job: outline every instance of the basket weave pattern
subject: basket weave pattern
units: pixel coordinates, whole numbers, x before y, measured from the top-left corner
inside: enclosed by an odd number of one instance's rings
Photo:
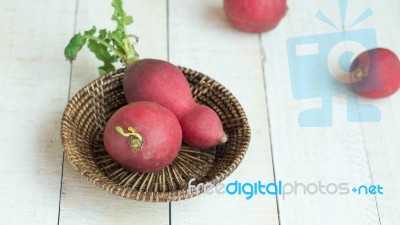
[[[108,154],[103,145],[103,131],[107,121],[116,110],[127,104],[124,95],[122,85],[123,69],[96,79],[78,92],[70,101],[66,108],[62,119],[61,130],[62,143],[66,156],[77,171],[88,178],[90,182],[111,193],[135,200],[157,202],[164,201],[177,201],[193,197],[203,192],[204,189],[188,192],[188,181],[194,178],[193,184],[210,182],[215,185],[223,180],[235,170],[243,158],[247,150],[250,139],[250,130],[246,116],[240,104],[228,90],[216,81],[205,75],[187,68],[180,68],[190,84],[193,96],[196,102],[209,106],[220,116],[224,129],[228,136],[228,141],[224,144],[208,150],[200,151],[184,144],[174,162],[163,170],[156,173],[133,173],[119,166]]]

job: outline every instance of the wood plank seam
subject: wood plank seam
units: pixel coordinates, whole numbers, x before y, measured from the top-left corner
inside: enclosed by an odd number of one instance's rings
[[[63,152],[62,162],[61,169],[60,187],[59,198],[58,214],[57,225],[59,225],[60,221],[61,206],[61,202],[63,185],[63,179],[64,167],[65,157],[65,153]],[[75,35],[76,31],[77,19],[78,8],[79,4],[79,0],[76,0],[75,3],[75,9],[73,27],[73,34],[71,35]],[[67,104],[71,96],[71,90],[72,72],[73,66],[71,62],[70,67],[69,80],[68,89],[68,93]]]
[[[371,184],[374,185],[375,185],[372,172],[371,165],[369,157],[367,145],[366,140],[367,136],[365,135],[365,131],[363,126],[361,126],[361,130],[363,139],[363,141],[365,148],[366,156],[368,164],[368,167],[371,179]],[[378,220],[380,225],[382,224],[381,221],[380,213],[378,203],[377,197],[378,196],[374,195],[375,202],[378,218]]]
[[[265,94],[265,100],[267,113],[268,129],[268,133],[270,141],[270,151],[272,163],[272,171],[273,175],[274,183],[277,183],[275,169],[274,156],[274,152],[273,154],[274,149],[272,143],[271,127],[270,114],[268,104],[268,100],[267,89],[265,71],[265,64],[266,58],[263,46],[261,34],[258,34],[259,43],[261,59],[261,66],[263,75],[262,78],[264,83],[263,86]],[[276,200],[277,212],[278,220],[278,224],[281,225],[280,213],[278,195],[275,196]]]

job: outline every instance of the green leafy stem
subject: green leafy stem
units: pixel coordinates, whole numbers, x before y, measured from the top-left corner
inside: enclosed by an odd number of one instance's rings
[[[98,59],[103,62],[102,66],[98,67],[98,71],[101,76],[115,70],[115,66],[118,62],[122,63],[126,66],[138,60],[139,56],[134,47],[134,46],[138,41],[138,37],[127,33],[126,26],[127,26],[133,23],[132,17],[127,15],[123,9],[122,0],[112,0],[112,5],[114,9],[114,12],[111,19],[116,22],[118,27],[113,31],[107,31],[106,29],[102,29],[97,32],[97,28],[93,25],[92,29],[86,31],[82,34],[78,33],[73,36],[64,50],[65,57],[71,62],[76,59],[78,53],[86,43],[90,51],[93,52]]]

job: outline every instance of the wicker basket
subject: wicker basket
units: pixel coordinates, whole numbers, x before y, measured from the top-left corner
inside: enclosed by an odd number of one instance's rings
[[[135,200],[156,202],[177,201],[190,198],[204,192],[202,188],[197,191],[188,191],[188,180],[195,179],[194,184],[210,182],[215,185],[223,180],[235,170],[243,158],[247,150],[250,139],[250,130],[246,116],[240,104],[226,88],[211,78],[198,72],[185,68],[180,68],[186,77],[190,84],[193,95],[196,102],[207,105],[217,112],[222,121],[224,129],[228,136],[228,142],[223,145],[204,151],[200,151],[184,145],[173,163],[162,171],[155,173],[132,173],[119,166],[108,154],[104,147],[102,139],[103,130],[108,119],[116,110],[126,104],[122,86],[123,69],[97,79],[79,91],[70,101],[66,108],[62,119],[61,130],[62,143],[66,156],[77,171],[88,178],[90,182],[111,193]]]

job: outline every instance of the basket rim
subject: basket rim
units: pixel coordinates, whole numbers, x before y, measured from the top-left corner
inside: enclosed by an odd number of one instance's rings
[[[107,180],[101,180],[95,174],[84,171],[79,163],[74,158],[76,157],[71,153],[75,152],[66,145],[67,139],[71,137],[68,131],[68,126],[66,121],[67,114],[75,109],[76,105],[80,97],[96,84],[96,82],[101,82],[105,79],[117,79],[124,74],[126,67],[124,67],[106,74],[95,79],[83,87],[70,98],[62,116],[60,133],[63,150],[73,168],[78,172],[89,180],[93,184],[108,192],[127,198],[132,199],[149,202],[170,202],[183,200],[197,196],[205,191],[203,188],[189,193],[187,189],[162,192],[149,191],[133,190],[124,187],[112,181],[107,177],[103,175]],[[234,170],[239,166],[248,150],[251,137],[251,131],[247,117],[242,106],[236,98],[227,88],[217,81],[210,77],[198,71],[186,67],[176,66],[186,75],[199,75],[213,81],[216,87],[224,90],[224,95],[228,95],[231,96],[230,100],[234,101],[236,108],[242,111],[244,115],[243,126],[245,141],[242,142],[239,149],[241,151],[235,157],[231,159],[232,163],[226,168],[218,173],[212,178],[210,180],[213,185],[216,185],[224,180],[233,173]],[[105,187],[110,184],[112,188]],[[140,197],[140,195],[145,195],[145,197]],[[121,193],[120,189],[124,189]]]

